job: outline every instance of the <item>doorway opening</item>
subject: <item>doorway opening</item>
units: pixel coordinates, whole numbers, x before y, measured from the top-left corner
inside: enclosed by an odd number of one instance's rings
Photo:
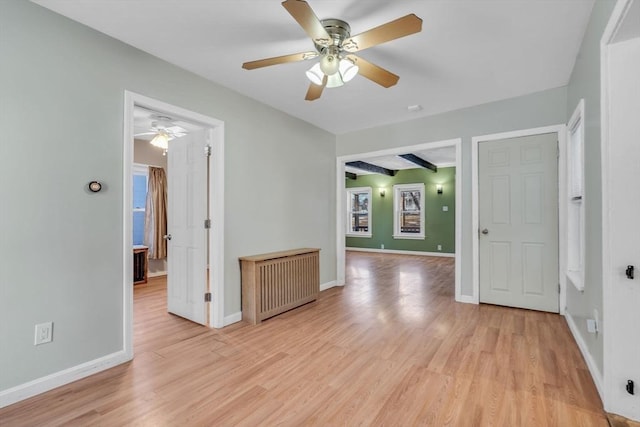
[[[149,248],[148,241],[142,245],[162,255],[159,241],[170,241],[166,259],[152,260],[151,271],[159,275],[169,272],[169,295],[202,308],[200,321],[187,312],[180,312],[180,308],[169,308],[171,312],[211,327],[223,327],[224,311],[223,265],[224,257],[223,231],[224,227],[224,123],[219,120],[134,93],[126,91],[125,99],[123,167],[124,221],[123,250],[124,346],[128,356],[133,357],[133,283],[134,271],[132,248],[140,239],[140,213],[148,218],[150,214],[134,204],[134,175],[150,175],[158,169],[167,171],[165,191],[169,196],[167,228],[160,227],[159,222],[154,226],[155,240],[150,244],[159,246]],[[145,140],[154,138],[163,133],[167,141],[160,141],[160,147],[153,147]],[[177,219],[187,224],[188,231],[181,232]],[[187,267],[200,272],[195,280]],[[202,295],[193,294],[192,289],[203,289]],[[196,162],[198,171],[193,172],[190,162]],[[192,190],[203,197],[188,197]],[[171,214],[172,206],[183,209]],[[172,227],[177,231],[176,238],[172,240]],[[150,178],[137,178],[138,184],[145,180],[149,182]],[[146,148],[146,158],[141,151]],[[186,191],[175,191],[183,187]],[[171,197],[177,202],[172,205]],[[151,148],[157,151],[148,153]],[[137,216],[134,224],[135,211]]]
[[[461,292],[461,175],[461,139],[453,139],[352,155],[337,157],[336,194],[337,285],[344,286],[346,278],[346,260],[347,238],[359,236],[370,241],[377,232],[371,227],[376,226],[376,206],[382,207],[385,212],[390,215],[387,222],[394,223],[392,230],[390,223],[385,234],[386,238],[413,243],[425,242],[425,224],[429,224],[432,219],[424,216],[425,206],[429,207],[429,199],[438,201],[431,205],[446,214],[449,207],[446,203],[442,206],[438,198],[445,194],[448,186],[455,193],[453,219],[454,236],[448,236],[451,241],[446,249],[443,242],[434,242],[433,252],[413,248],[413,253],[421,255],[447,255],[455,259],[455,301],[467,302]],[[419,168],[432,170],[425,173],[431,174],[438,166],[426,159],[430,151],[435,157],[446,154],[450,159],[441,164],[443,173],[438,178],[450,175],[451,180],[441,183],[436,180],[428,183],[411,182],[414,186],[368,183],[366,187],[359,188],[345,185],[345,178],[350,179],[357,178],[357,173],[351,169],[352,166],[369,167],[361,163],[386,163],[388,170],[396,171],[407,167],[388,165],[386,161],[412,162],[416,165],[407,170]],[[376,247],[361,249],[365,251],[399,253],[411,254],[411,251],[394,250],[376,240]],[[402,200],[405,201],[403,210],[393,206]],[[428,199],[424,200],[425,192],[429,192]],[[378,173],[387,173],[378,169]],[[443,172],[451,167],[448,173]]]

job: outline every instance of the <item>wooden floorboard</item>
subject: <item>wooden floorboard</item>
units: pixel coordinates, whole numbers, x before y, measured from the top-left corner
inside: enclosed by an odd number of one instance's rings
[[[611,427],[640,427],[640,422],[636,422],[615,414],[607,414],[609,422]]]
[[[347,286],[324,290],[317,301],[255,325],[239,323],[220,330],[211,330],[166,313],[166,287],[163,279],[150,279],[148,284],[135,286],[134,346],[136,355],[133,361],[0,410],[0,426],[257,426],[343,425],[522,426],[608,426],[607,420],[589,372],[563,318],[559,315],[495,306],[454,303],[454,259],[347,252]]]

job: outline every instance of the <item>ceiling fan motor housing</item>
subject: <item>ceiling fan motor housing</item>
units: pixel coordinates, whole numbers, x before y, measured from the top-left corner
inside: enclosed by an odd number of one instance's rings
[[[322,54],[326,52],[324,51],[332,46],[337,48],[340,52],[342,49],[342,42],[350,37],[350,27],[348,23],[342,20],[331,18],[333,19],[329,19],[321,20],[321,23],[327,32],[331,37],[333,41],[330,46],[325,46],[314,43],[317,51]]]
[[[315,47],[322,56],[320,63],[320,66],[324,74],[328,76],[332,76],[338,71],[343,41],[350,37],[350,26],[344,21],[337,19],[326,19],[321,21],[321,23],[331,38],[331,43],[327,46],[320,45],[315,42]]]
[[[151,126],[153,129],[160,130],[166,129],[174,125],[172,118],[170,117],[157,114],[151,115],[153,116],[151,117],[155,119],[152,123]]]

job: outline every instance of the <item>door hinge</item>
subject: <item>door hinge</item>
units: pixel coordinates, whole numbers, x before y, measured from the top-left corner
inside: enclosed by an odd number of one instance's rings
[[[206,229],[210,229],[211,227],[211,219],[205,219],[204,222],[204,228]]]
[[[212,300],[212,296],[211,292],[207,292],[206,294],[205,292],[204,298],[205,302],[211,302]]]
[[[204,152],[205,156],[210,157],[212,154],[212,149],[211,145],[206,145],[204,148]]]
[[[559,282],[558,284],[558,294],[562,293],[561,292],[561,286]]]

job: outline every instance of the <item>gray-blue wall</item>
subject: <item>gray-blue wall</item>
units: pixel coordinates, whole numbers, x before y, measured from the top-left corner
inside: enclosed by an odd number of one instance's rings
[[[600,145],[601,141],[600,76],[600,40],[615,4],[615,0],[596,0],[589,23],[572,73],[567,92],[567,122],[571,116],[581,98],[585,98],[585,227],[586,231],[585,240],[585,286],[583,292],[579,291],[569,283],[567,287],[567,313],[572,316],[580,334],[601,373],[603,369],[603,334],[596,335],[587,333],[586,326],[586,318],[593,318],[593,310],[597,309],[602,319],[603,313],[602,260],[602,194]]]
[[[335,281],[335,139],[334,135],[194,75],[25,0],[1,0],[0,13],[0,215],[0,391],[123,350],[123,112],[125,89],[225,121],[225,316],[240,312],[240,285],[239,256],[300,247],[321,247],[321,282]],[[33,346],[35,323],[54,320],[54,342],[37,347]],[[105,183],[106,191],[89,195],[83,187],[94,178]],[[290,203],[296,194],[307,194],[311,188],[315,196],[300,204]]]

